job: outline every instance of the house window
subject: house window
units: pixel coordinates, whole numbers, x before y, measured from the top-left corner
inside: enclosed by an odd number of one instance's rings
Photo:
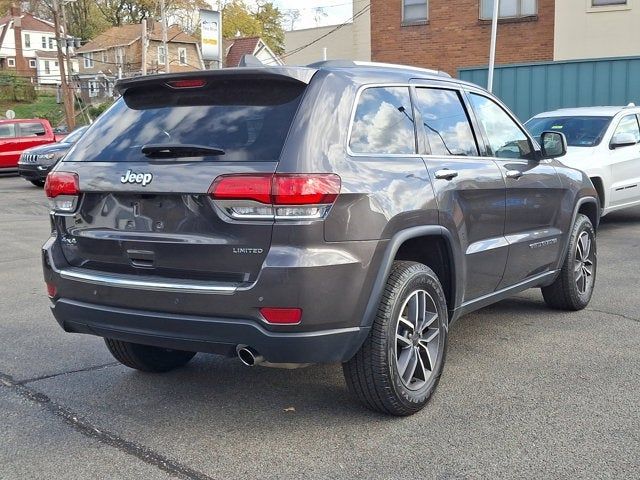
[[[537,15],[537,0],[501,0],[499,10],[499,18],[518,18]],[[487,20],[491,20],[493,16],[493,12],[494,0],[481,0],[480,5],[480,19]]]
[[[46,49],[47,47],[47,38],[44,36],[42,36],[41,39],[41,45],[43,49]]]
[[[116,63],[121,66],[124,65],[124,50],[122,47],[118,47],[115,53]]]
[[[94,64],[93,57],[93,53],[85,53],[84,56],[84,68],[93,68]]]
[[[184,66],[188,64],[187,61],[187,49],[185,48],[178,48],[178,53],[179,65]]]
[[[89,81],[88,84],[89,96],[92,97],[96,97],[98,94],[98,90],[97,83],[94,81]]]
[[[50,66],[50,62],[47,60],[45,60],[44,63],[45,74],[50,74],[51,72]]]
[[[31,47],[30,34],[26,33],[24,35],[24,42],[25,48],[29,48]]]
[[[163,65],[167,64],[166,63],[166,56],[164,48],[164,46],[158,46],[157,48],[157,52],[158,64]]]
[[[8,67],[15,67],[15,59],[13,58],[9,58],[8,57],[7,62]]]
[[[423,23],[428,20],[428,0],[403,0],[402,24],[408,24]]]
[[[37,63],[35,59],[30,59],[29,62],[29,67],[31,68],[35,68],[37,67]]]
[[[603,6],[616,5],[626,5],[628,4],[628,0],[592,0],[592,6],[595,7]]]
[[[49,49],[54,49],[54,39],[53,37],[49,37],[48,41],[48,45]]]
[[[105,63],[106,63],[108,58],[107,56],[107,52],[105,51],[103,51],[102,54],[102,62]]]

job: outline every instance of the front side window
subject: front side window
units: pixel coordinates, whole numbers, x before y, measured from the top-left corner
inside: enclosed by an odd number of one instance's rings
[[[40,136],[46,133],[44,126],[40,123],[34,122],[28,123],[20,123],[20,136],[23,137]]]
[[[490,156],[507,159],[514,158],[529,159],[533,151],[531,144],[528,138],[517,124],[497,103],[486,97],[476,94],[470,95],[472,105],[477,118],[483,128],[489,144]]]
[[[628,134],[633,135],[637,144],[640,142],[640,132],[636,115],[627,115],[621,119],[619,124],[615,131],[614,136],[621,134]]]
[[[410,97],[408,87],[372,87],[366,89],[361,93],[353,122],[349,145],[352,152],[363,154],[416,154],[416,148],[414,123]]]
[[[403,23],[407,24],[425,22],[428,20],[428,0],[403,0],[403,12],[402,19]]]
[[[459,95],[456,91],[432,88],[417,88],[417,107],[420,112],[432,155],[451,155],[478,156],[478,151],[468,117],[460,99]]]
[[[537,14],[537,0],[501,0],[499,8],[499,18],[518,18],[522,17],[533,16]],[[481,0],[480,5],[480,19],[489,20],[493,18],[493,14],[494,0]]]

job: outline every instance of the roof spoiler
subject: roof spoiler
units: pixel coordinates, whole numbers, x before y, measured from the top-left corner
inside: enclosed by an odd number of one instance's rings
[[[446,72],[438,70],[422,68],[411,66],[385,63],[344,60],[329,60],[317,62],[307,65],[308,67],[317,69],[326,68],[342,68],[365,67],[381,67],[415,71],[426,74],[448,78],[452,78],[451,75]]]

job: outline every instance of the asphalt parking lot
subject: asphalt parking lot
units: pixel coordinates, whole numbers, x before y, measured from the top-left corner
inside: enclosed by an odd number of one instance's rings
[[[535,289],[463,318],[451,330],[447,363],[439,388],[425,411],[406,419],[389,418],[365,411],[347,393],[339,365],[316,366],[294,371],[243,367],[239,361],[200,354],[186,367],[164,375],[142,374],[116,364],[99,338],[63,333],[49,312],[41,271],[39,248],[50,232],[44,193],[18,177],[0,178],[0,429],[0,479],[51,478],[297,478],[472,478],[525,477],[640,478],[640,208],[612,214],[604,219],[598,236],[599,266],[595,294],[588,309],[574,314],[548,310]]]

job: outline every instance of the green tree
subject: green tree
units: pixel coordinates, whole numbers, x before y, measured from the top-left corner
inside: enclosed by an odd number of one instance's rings
[[[285,35],[283,27],[284,20],[284,16],[282,12],[270,2],[261,2],[258,6],[256,17],[262,26],[262,37],[269,47],[278,55],[284,54],[284,47]]]
[[[257,8],[253,12],[243,0],[231,0],[224,5],[222,9],[223,21],[223,38],[234,38],[239,34],[244,37],[251,36],[258,36],[262,37],[269,47],[277,54],[282,54],[284,51],[284,32],[282,24],[284,20],[282,12],[270,1],[261,1],[257,2]]]

